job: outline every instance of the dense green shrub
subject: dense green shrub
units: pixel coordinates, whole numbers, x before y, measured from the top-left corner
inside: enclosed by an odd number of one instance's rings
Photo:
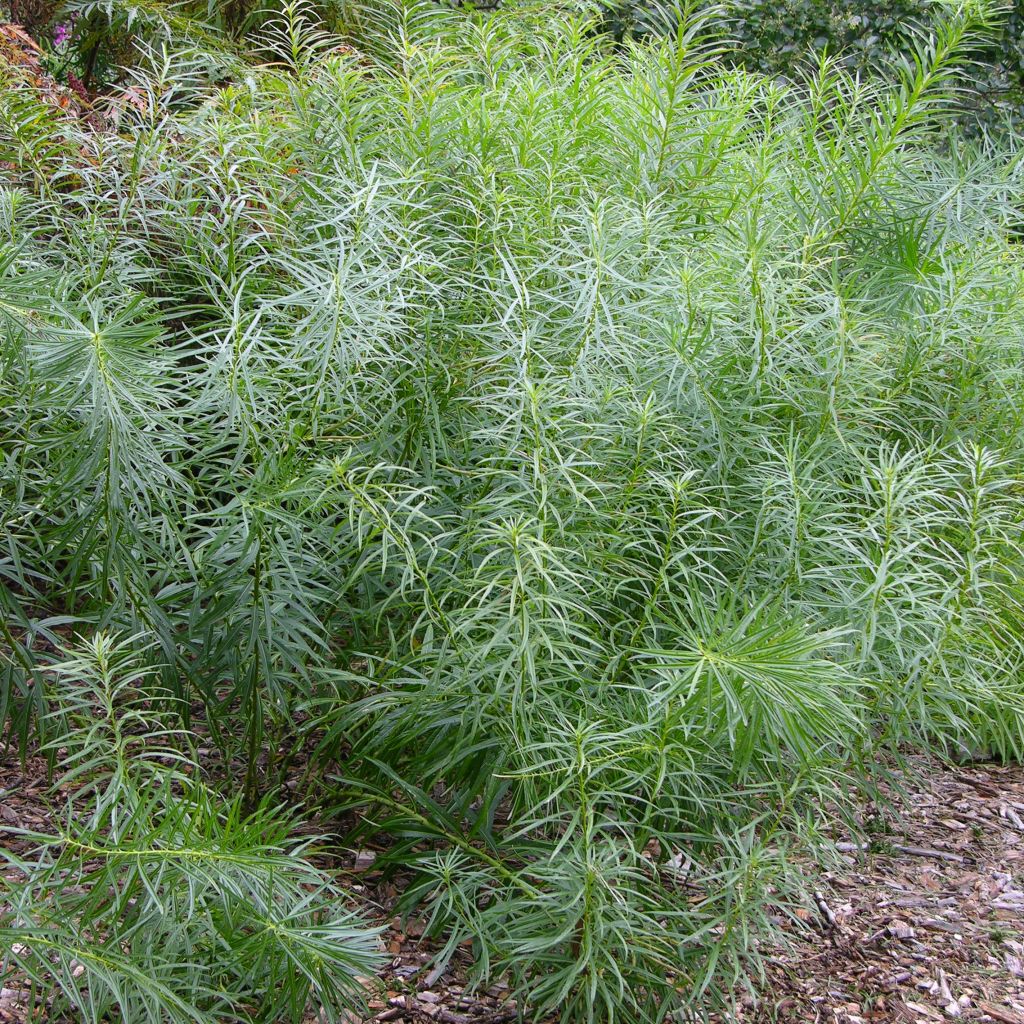
[[[894,55],[907,48],[916,34],[925,31],[951,7],[940,0],[725,0],[703,3],[730,58],[755,72],[797,80],[826,53],[836,55],[849,70],[870,74],[886,67]],[[991,5],[986,32],[967,55],[974,65],[963,99],[967,113],[994,125],[1009,118],[1019,120],[1024,103],[1024,1],[1009,0]],[[662,5],[648,0],[632,0],[605,6],[604,27],[618,38],[664,30],[665,18]]]
[[[730,0],[723,7],[723,21],[734,48],[734,56],[755,71],[793,77],[801,63],[815,60],[824,52],[838,54],[849,68],[867,73],[885,66],[894,54],[905,48],[913,33],[926,29],[951,6],[938,0],[822,0]],[[965,55],[975,63],[964,100],[968,108],[989,120],[1018,115],[1024,101],[1024,4],[1019,0],[994,5],[985,37]]]
[[[293,816],[266,803],[253,813],[243,813],[238,799],[222,800],[203,783],[173,720],[152,710],[148,672],[134,649],[98,633],[84,650],[56,665],[53,716],[59,718],[61,786],[69,795],[57,834],[18,834],[38,845],[33,854],[17,858],[0,849],[9,883],[0,878],[0,947],[3,958],[32,978],[39,1011],[48,993],[47,1018],[94,1024],[115,1018],[125,1024],[241,1020],[274,1024],[303,1024],[311,997],[324,1022],[346,1020],[342,1012],[363,1002],[360,975],[371,974],[378,961],[374,935],[342,907],[344,896],[308,860],[313,841],[292,842]],[[4,826],[0,836],[20,831]]]
[[[716,998],[749,968],[754,935],[789,898],[789,848],[818,834],[839,780],[867,783],[876,763],[912,744],[952,753],[983,747],[1004,758],[1024,754],[1021,503],[1024,276],[1009,230],[1021,188],[1018,156],[956,138],[949,96],[982,26],[969,9],[956,10],[882,79],[862,79],[825,60],[794,88],[714,58],[715,27],[684,18],[662,37],[613,47],[590,22],[522,10],[488,16],[379,4],[372,57],[338,50],[293,3],[268,44],[281,58],[212,87],[204,54],[166,50],[111,106],[116,130],[85,130],[11,79],[0,93],[0,160],[15,168],[0,198],[0,386],[5,698],[23,735],[41,721],[46,742],[63,743],[60,720],[39,717],[40,685],[64,626],[137,637],[144,695],[170,712],[193,704],[251,807],[278,788],[299,745],[313,753],[302,798],[394,843],[381,861],[417,869],[406,901],[421,903],[447,955],[469,937],[480,977],[507,971],[532,1012],[577,1021],[658,1021],[677,1005]]]
[[[842,56],[844,63],[857,68],[884,65],[907,41],[908,31],[935,16],[937,5],[919,0],[892,0],[882,3],[863,0],[732,0],[722,10],[730,36],[735,40],[737,56],[753,69],[764,73],[793,75],[799,63],[825,51]]]

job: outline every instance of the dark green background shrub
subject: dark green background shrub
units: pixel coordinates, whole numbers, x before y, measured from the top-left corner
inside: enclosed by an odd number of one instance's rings
[[[827,52],[839,56],[849,69],[865,71],[886,65],[895,53],[905,50],[915,29],[928,28],[949,6],[925,0],[727,0],[723,3],[704,3],[716,25],[718,38],[729,45],[731,58],[752,71],[789,78],[799,77],[799,67]],[[976,94],[967,101],[971,109],[983,109],[987,121],[1019,112],[1024,86],[1024,0],[1013,0],[997,12],[998,21],[992,25],[988,40],[971,54],[978,65],[971,81]],[[646,33],[656,26],[655,6],[647,0],[609,6],[606,28],[619,38]]]

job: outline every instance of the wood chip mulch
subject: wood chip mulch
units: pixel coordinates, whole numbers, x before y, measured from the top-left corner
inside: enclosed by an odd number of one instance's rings
[[[739,1007],[737,1021],[854,1024],[958,1020],[1024,1024],[1024,767],[981,764],[949,768],[921,763],[901,811],[886,817],[867,807],[862,823],[871,840],[866,850],[854,842],[837,841],[838,867],[819,874],[816,915],[808,913],[807,929],[792,933],[792,947],[777,951],[768,961],[769,980],[758,1006]]]

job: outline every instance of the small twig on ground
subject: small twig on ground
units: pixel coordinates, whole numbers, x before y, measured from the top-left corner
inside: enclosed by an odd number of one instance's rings
[[[1024,1024],[1024,1017],[986,1002],[979,1002],[978,1007],[981,1011],[1002,1024]]]
[[[515,1019],[519,1011],[506,1009],[489,1014],[471,1017],[453,1013],[447,1010],[442,1010],[432,1019],[440,1021],[444,1024],[502,1024]]]
[[[835,929],[837,925],[837,921],[834,913],[828,905],[820,891],[814,892],[814,899],[818,909],[831,929]]]
[[[1024,831],[1024,820],[1020,817],[1009,803],[1005,803],[1000,806],[999,811],[1000,817],[1014,825],[1019,830]]]
[[[944,851],[914,846],[908,846],[893,844],[892,848],[896,851],[911,856],[945,860],[950,862],[964,864],[964,858],[959,855]]]
[[[963,864],[965,859],[960,855],[944,851],[921,847],[896,844],[890,844],[890,850],[909,856],[937,859]],[[837,842],[836,849],[840,852],[867,852],[870,848],[868,843]]]

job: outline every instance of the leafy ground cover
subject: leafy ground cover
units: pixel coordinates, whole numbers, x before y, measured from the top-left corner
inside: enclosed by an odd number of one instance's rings
[[[945,765],[914,758],[911,782],[892,798],[865,801],[859,808],[856,834],[839,829],[824,848],[825,864],[805,864],[807,900],[792,919],[781,919],[776,940],[762,951],[764,977],[736,992],[729,1012],[710,1014],[713,1021],[733,1024],[919,1022],[953,1019],[1018,1024],[1024,1019],[1024,898],[1020,863],[1024,860],[1024,779],[1020,767],[989,764]],[[441,940],[424,937],[424,918],[394,914],[411,875],[379,870],[378,849],[332,849],[330,865],[364,915],[380,927],[381,959],[374,974],[364,979],[366,1006],[345,1020],[390,1024],[504,1024],[519,1019],[520,1008],[503,980],[482,988],[466,984],[474,963],[471,944],[464,944],[442,969],[433,962]],[[12,749],[1,762],[5,783],[0,814],[7,825],[47,835],[55,830],[62,800],[49,789],[45,759],[36,757],[23,764]],[[23,1024],[29,1019],[27,991],[11,978],[14,987],[0,989],[0,1023]],[[0,839],[14,854],[31,852],[33,841],[11,829]]]
[[[303,1020],[310,1005],[343,1020],[376,954],[373,921],[355,918],[317,850],[374,845],[376,869],[404,879],[396,913],[416,912],[440,970],[469,949],[468,985],[506,984],[528,1019],[651,1021],[726,1004],[756,966],[766,936],[807,906],[800,867],[865,797],[879,796],[910,749],[1015,760],[1024,752],[1021,490],[1022,273],[1015,232],[1021,172],[1014,139],[961,141],[953,128],[961,59],[989,21],[980,5],[959,6],[883,78],[860,79],[827,60],[791,86],[733,68],[705,39],[701,20],[678,16],[660,38],[612,46],[589,18],[519,10],[474,16],[428,7],[362,9],[362,49],[338,45],[299,3],[283,9],[248,62],[191,36],[153,52],[128,86],[81,114],[39,92],[24,66],[0,70],[0,337],[3,665],[0,711],[12,743],[45,752],[74,792],[62,832],[12,854],[3,930],[7,961],[35,981],[39,1004],[82,1020]],[[52,955],[87,934],[91,957]]]

